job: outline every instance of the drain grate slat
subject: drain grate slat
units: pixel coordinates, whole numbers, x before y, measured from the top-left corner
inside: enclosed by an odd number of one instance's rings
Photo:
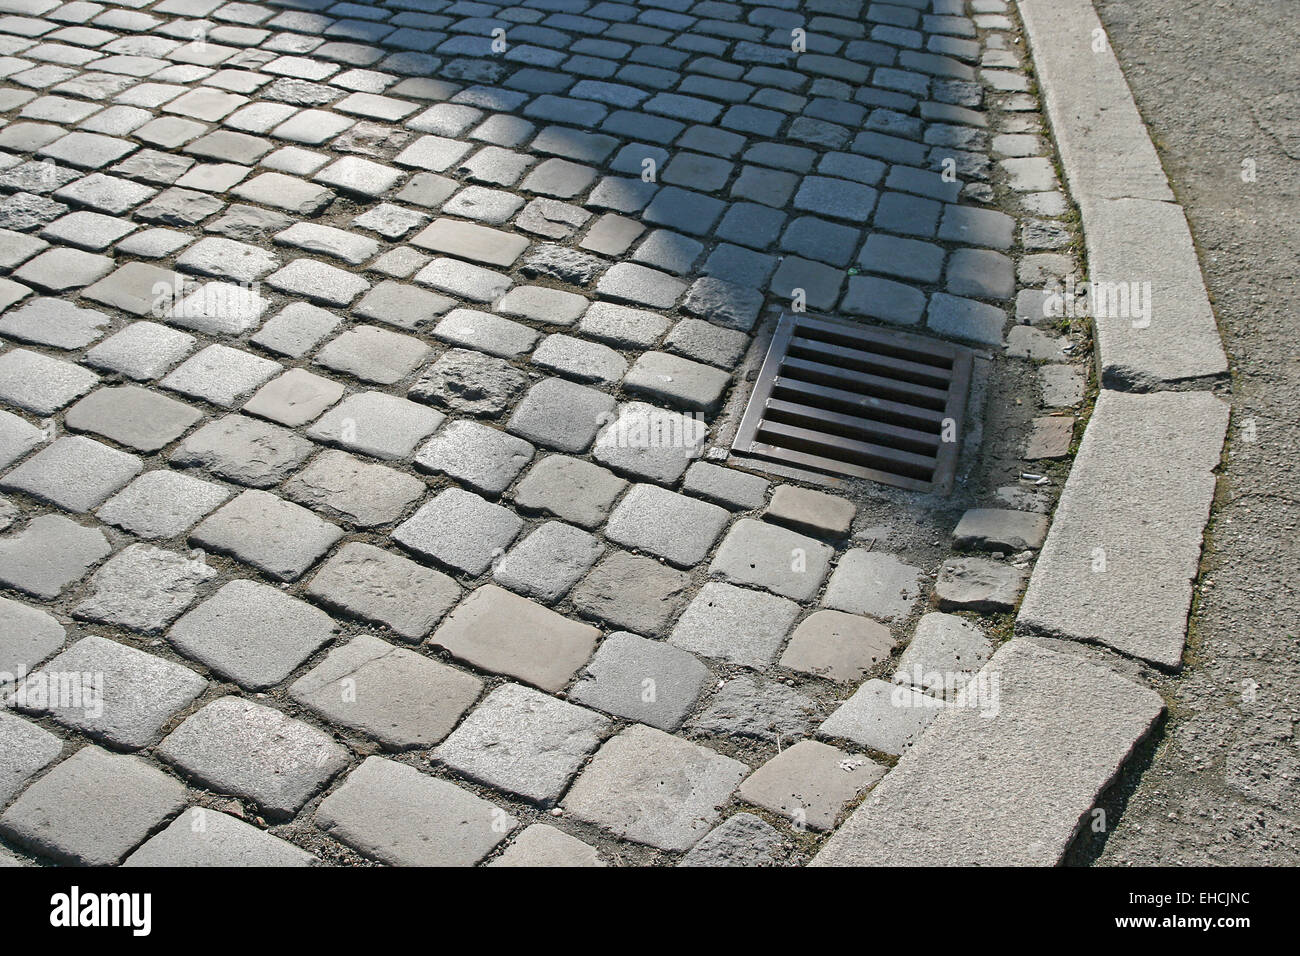
[[[733,454],[841,476],[861,477],[918,491],[946,493],[952,484],[971,372],[972,352],[959,346],[906,333],[834,321],[826,318],[783,313],[732,445]]]

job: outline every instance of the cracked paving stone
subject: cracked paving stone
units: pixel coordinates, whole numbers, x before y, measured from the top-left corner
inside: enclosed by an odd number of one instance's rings
[[[234,492],[221,486],[187,475],[167,470],[155,470],[142,474],[100,507],[97,514],[100,520],[143,538],[156,539],[171,537],[186,530],[229,498]]]
[[[100,389],[83,398],[70,408],[65,415],[65,424],[70,430],[89,432],[108,438],[128,448],[147,453],[158,451],[181,435],[202,418],[201,412],[186,405],[137,386],[129,385]]]
[[[817,707],[813,700],[780,682],[770,681],[750,675],[742,675],[724,683],[713,695],[706,709],[689,723],[689,728],[694,732],[725,737],[747,737],[779,743],[785,739],[803,737],[817,720]]]
[[[343,785],[324,799],[314,815],[320,829],[366,856],[394,866],[471,866],[486,857],[513,829],[517,821],[500,808],[462,788],[409,766],[372,755],[347,777]]]
[[[351,375],[361,380],[383,385],[391,385],[407,377],[422,364],[430,351],[430,347],[418,339],[372,326],[358,326],[344,332],[332,340],[316,354],[315,364]]]
[[[704,585],[678,620],[669,637],[669,643],[707,657],[718,658],[746,666],[759,667],[769,664],[775,659],[799,613],[798,605],[786,599],[718,582],[711,582]]]
[[[312,439],[385,460],[403,459],[409,457],[420,442],[435,431],[446,418],[442,413],[411,401],[376,391],[353,393],[317,421],[306,433]]]
[[[220,477],[251,487],[266,488],[275,486],[306,460],[315,449],[312,443],[287,429],[235,413],[210,422],[194,432],[170,455],[170,463],[181,468],[201,467]]]
[[[319,518],[307,510],[263,491],[248,489],[207,518],[189,534],[191,544],[231,556],[258,569],[279,581],[294,581],[330,549],[344,533],[334,525]]]
[[[869,618],[833,610],[819,610],[805,618],[796,628],[779,661],[780,666],[799,672],[843,682],[857,682],[873,669],[888,661],[895,642],[887,627]]]
[[[324,512],[328,516],[364,528],[388,524],[400,517],[422,496],[425,486],[421,480],[382,465],[363,461],[343,451],[324,451],[284,485],[284,494],[296,503]]]
[[[290,696],[328,721],[369,735],[391,750],[431,747],[445,738],[482,691],[483,681],[442,663],[362,633],[344,646],[331,650],[324,660],[288,687]]]
[[[857,614],[865,614],[883,622],[898,621],[905,619],[918,598],[921,572],[893,555],[859,548],[848,551],[840,560],[831,576],[822,603],[826,607]]]
[[[217,573],[199,559],[143,544],[135,544],[123,549],[95,571],[89,582],[90,595],[73,609],[73,615],[80,619],[116,625],[147,634],[160,633],[195,600],[199,588]]]
[[[30,778],[58,757],[63,748],[63,741],[53,734],[28,721],[0,710],[0,805],[7,803],[18,792],[22,789]]]
[[[0,480],[0,487],[10,490],[23,491],[39,499],[76,513],[84,513],[98,505],[137,475],[143,467],[140,459],[83,436],[69,436],[58,439],[31,457]]]
[[[129,867],[306,867],[318,861],[313,855],[283,840],[225,813],[193,806],[128,856],[122,865]]]
[[[883,777],[887,768],[865,757],[855,756],[818,741],[800,740],[764,764],[742,783],[738,793],[741,799],[813,830],[823,832],[834,828],[846,806]]]
[[[832,548],[807,536],[753,519],[743,518],[734,525],[723,540],[710,566],[710,573],[736,584],[757,586],[798,601],[809,601],[819,590],[827,572]]]
[[[527,386],[527,377],[504,360],[467,349],[453,348],[444,353],[423,372],[407,393],[411,399],[476,417],[495,418],[508,408]]]
[[[454,421],[443,428],[422,448],[415,459],[416,467],[435,474],[444,474],[482,494],[496,496],[506,489],[532,458],[535,448],[527,442],[481,423],[469,421]]]
[[[559,692],[589,659],[599,636],[597,628],[570,620],[541,605],[491,584],[479,587],[454,610],[429,639],[430,646],[443,648],[453,656],[475,667],[516,679],[552,693]]]
[[[0,334],[16,340],[70,350],[83,348],[100,338],[106,332],[111,321],[108,316],[95,310],[79,308],[62,299],[39,297],[29,301],[20,308],[8,310],[0,320]]]
[[[184,807],[186,789],[180,782],[135,757],[112,754],[94,745],[84,747],[28,788],[0,818],[0,834],[20,846],[67,865],[100,866],[115,865],[154,830]],[[86,813],[86,807],[113,808],[111,813]]]
[[[930,722],[946,704],[937,698],[922,693],[912,688],[876,679],[866,681],[848,700],[842,703],[819,727],[817,736],[847,739],[861,746],[890,755],[900,755],[918,739]]]
[[[171,717],[189,706],[208,686],[208,680],[187,668],[126,645],[97,636],[88,636],[72,645],[28,678],[27,698],[18,706],[26,712],[49,716],[61,724],[117,747],[137,750],[158,740]],[[94,674],[95,682],[95,702],[52,699],[47,693],[35,699],[30,684],[49,684],[59,674]]]
[[[428,501],[392,532],[392,539],[407,549],[472,576],[483,574],[516,537],[524,522],[512,511],[459,488],[447,488]]]
[[[608,394],[556,378],[547,378],[531,387],[510,418],[506,428],[537,445],[571,453],[584,453],[590,446],[600,428],[610,420],[616,405],[615,399]]]
[[[542,524],[507,553],[494,569],[494,579],[500,584],[526,596],[549,603],[558,601],[597,562],[605,548],[592,534],[559,522],[551,521]]]
[[[225,584],[216,593],[181,617],[167,634],[167,640],[183,654],[206,665],[215,672],[254,691],[277,684],[333,637],[338,627],[325,612],[264,584],[238,579]]]
[[[519,685],[505,684],[492,691],[487,697],[434,752],[434,759],[472,779],[546,807],[555,804],[586,758],[599,745],[611,722],[598,714]]]
[[[730,517],[725,509],[649,484],[636,484],[625,496],[610,516],[605,533],[609,539],[630,549],[647,552],[682,568],[692,567],[705,559]]]
[[[775,866],[780,865],[780,854],[785,841],[780,832],[753,814],[741,812],[733,815],[709,833],[684,856],[678,865],[686,867],[752,867]]]
[[[214,791],[253,800],[273,819],[287,819],[347,765],[347,752],[319,730],[266,706],[233,697],[224,697],[210,703],[188,718],[158,746],[158,756]]]
[[[54,617],[45,611],[7,598],[0,597],[0,671],[11,675],[30,670],[61,647],[66,639],[66,630]],[[3,794],[3,774],[0,774],[0,803],[8,798]]]
[[[599,433],[592,454],[595,460],[620,473],[666,485],[675,484],[691,463],[702,454],[707,431],[706,423],[696,417],[666,410],[641,402],[627,402],[619,408],[618,417]]]
[[[743,763],[649,727],[635,725],[602,745],[561,804],[570,815],[603,828],[618,837],[672,851],[687,850],[699,840],[718,817],[718,807],[724,804],[749,769]]]
[[[99,376],[76,365],[22,348],[17,348],[0,355],[0,401],[41,416],[51,415],[91,390],[99,382]]]
[[[419,642],[460,598],[461,589],[452,578],[394,553],[359,542],[349,542],[327,561],[307,585],[307,594],[327,607],[347,616],[384,625],[401,639]]]

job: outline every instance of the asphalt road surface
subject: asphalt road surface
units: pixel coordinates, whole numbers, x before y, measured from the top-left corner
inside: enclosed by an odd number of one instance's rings
[[[1300,75],[1294,3],[1282,0],[1097,0],[1097,6],[1175,191],[1187,211],[1232,367],[1233,422],[1206,551],[1184,672],[1164,685],[1171,699],[1171,718],[1140,779],[1124,783],[1128,805],[1104,844],[1094,845],[1088,857],[1101,865],[1203,864],[1207,865],[1300,864],[1300,749],[1295,736],[1300,704],[1300,375],[1300,279]]]

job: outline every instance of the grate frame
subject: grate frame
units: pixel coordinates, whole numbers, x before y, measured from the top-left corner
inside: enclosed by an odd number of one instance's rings
[[[731,454],[759,466],[764,462],[841,478],[860,478],[923,493],[950,494],[956,471],[972,377],[974,351],[962,346],[897,330],[783,310],[731,445]],[[957,440],[942,442],[943,423],[949,419]]]

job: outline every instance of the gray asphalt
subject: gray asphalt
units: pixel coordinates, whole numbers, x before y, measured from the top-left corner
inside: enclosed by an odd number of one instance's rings
[[[1207,864],[1300,864],[1300,755],[1295,728],[1300,709],[1300,396],[1300,293],[1297,264],[1300,253],[1300,61],[1297,55],[1296,5],[1286,0],[1095,0],[1178,198],[1187,211],[1233,369],[1233,421],[1182,675],[1163,682],[1172,714],[1140,777],[1121,785],[1128,803],[1106,841],[1087,855],[1099,865]],[[1242,173],[1253,161],[1255,182],[1243,182]]]

